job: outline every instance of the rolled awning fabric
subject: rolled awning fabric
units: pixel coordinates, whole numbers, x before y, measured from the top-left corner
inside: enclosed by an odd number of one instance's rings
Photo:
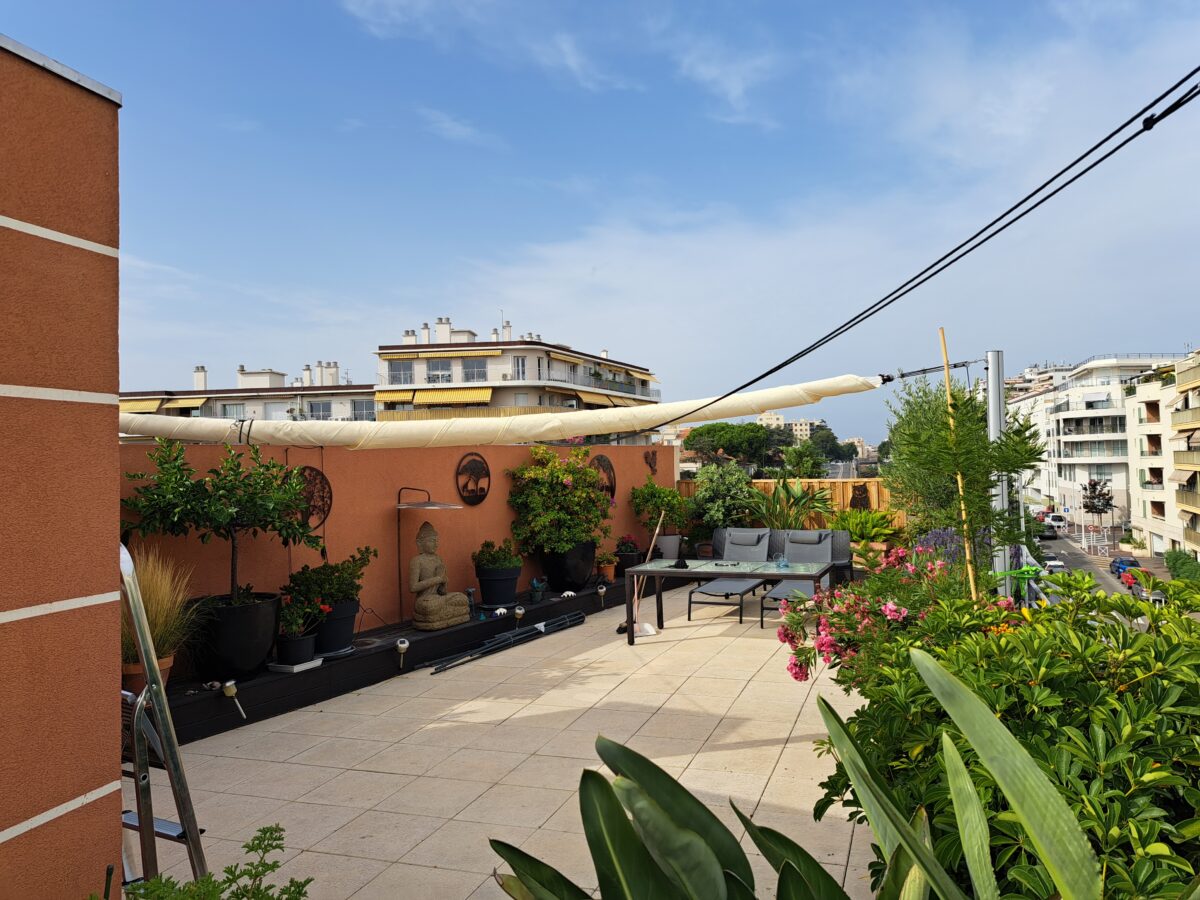
[[[251,429],[253,442],[282,446],[310,445],[339,446],[361,449],[462,446],[529,443],[568,439],[576,436],[630,432],[653,427],[678,417],[680,423],[711,421],[816,403],[824,398],[871,390],[881,386],[879,377],[844,375],[822,380],[743,393],[713,403],[696,412],[708,399],[582,411],[567,410],[529,415],[394,422],[254,421]],[[247,424],[217,419],[120,414],[119,427],[124,434],[224,443],[244,443]]]

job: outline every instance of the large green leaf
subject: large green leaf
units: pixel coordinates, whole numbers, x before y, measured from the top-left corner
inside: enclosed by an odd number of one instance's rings
[[[806,851],[792,840],[774,829],[758,826],[731,802],[732,807],[763,856],[778,873],[787,862],[795,866],[809,887],[820,900],[850,900],[829,872]]]
[[[528,889],[517,875],[502,873],[494,873],[494,877],[501,888],[507,895],[515,900],[542,900],[538,896]]]
[[[556,870],[516,847],[493,838],[489,843],[494,851],[512,868],[516,878],[534,900],[587,900],[588,894]],[[510,896],[523,900],[525,896],[510,889],[510,881],[501,880],[501,885]]]
[[[596,739],[597,754],[613,772],[634,782],[653,798],[673,821],[696,832],[714,853],[723,869],[731,871],[752,890],[755,886],[753,873],[748,860],[738,841],[713,812],[652,761],[630,749],[601,736]]]
[[[733,873],[726,870],[724,873],[728,900],[756,900],[753,890],[747,886],[744,882]]]
[[[834,746],[852,784],[858,799],[875,829],[883,825],[894,838],[898,846],[902,846],[929,881],[930,886],[944,900],[968,900],[942,867],[916,831],[912,829],[868,768],[859,750],[846,730],[843,722],[833,709],[820,697],[818,705]]]
[[[1182,893],[1181,892],[1175,900],[1200,900],[1200,875],[1185,887]]]
[[[1064,900],[1097,900],[1103,895],[1099,864],[1075,817],[1062,796],[1016,739],[1000,722],[995,715],[973,692],[921,650],[915,648],[909,652],[921,676],[967,739],[1011,805]]]
[[[607,900],[655,900],[680,896],[678,890],[658,867],[641,841],[609,782],[597,772],[585,769],[580,780],[580,805],[586,838],[595,867],[602,895]]]
[[[635,829],[659,868],[681,889],[685,896],[699,900],[725,900],[727,893],[723,870],[717,858],[696,832],[675,823],[651,797],[632,781],[622,776],[617,776],[612,785],[617,797],[632,816]]]
[[[976,900],[999,900],[1000,896],[994,873],[990,850],[989,826],[974,784],[953,742],[947,734],[943,733],[943,759],[958,827],[959,838],[971,877]]]
[[[929,880],[919,866],[914,864],[910,868],[900,889],[899,900],[928,900],[930,887]],[[912,824],[925,847],[932,850],[932,843],[927,812],[920,806],[913,817]]]
[[[888,862],[885,876],[877,891],[876,900],[902,900],[915,891],[919,892],[923,885],[927,897],[928,885],[912,858],[902,845],[897,847]],[[931,846],[929,834],[927,813],[923,806],[918,808],[908,823],[918,834],[926,846]]]
[[[797,868],[789,862],[785,862],[780,869],[776,893],[777,900],[820,900],[820,898],[811,891],[807,883]]]

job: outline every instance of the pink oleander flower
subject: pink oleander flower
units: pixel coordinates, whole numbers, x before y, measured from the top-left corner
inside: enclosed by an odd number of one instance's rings
[[[893,601],[889,601],[881,607],[881,610],[886,617],[893,621],[902,621],[908,614],[907,608],[898,607]]]
[[[911,563],[905,563],[904,566],[905,570],[910,574],[915,574],[917,570],[915,566]]]
[[[918,618],[921,622],[925,620],[927,615],[927,611],[923,610],[918,614]]]
[[[815,638],[813,642],[813,646],[816,651],[823,654],[827,654],[835,652],[837,648],[837,641],[832,637],[828,635],[822,635]]]
[[[782,625],[777,630],[777,636],[780,642],[787,644],[794,650],[798,647],[799,642],[796,636],[786,625]]]
[[[1006,610],[1012,610],[1015,605],[1014,601],[1010,598],[1006,597],[1007,598],[1002,598],[995,603],[996,607]]]
[[[809,668],[793,656],[788,659],[787,670],[794,679],[801,682],[809,680]]]

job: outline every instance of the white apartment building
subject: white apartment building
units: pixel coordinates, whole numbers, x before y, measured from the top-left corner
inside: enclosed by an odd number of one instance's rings
[[[1175,365],[1159,367],[1125,388],[1126,419],[1129,431],[1130,499],[1130,518],[1133,535],[1146,543],[1149,554],[1160,557],[1167,551],[1182,549],[1184,540],[1184,526],[1176,500],[1176,490],[1183,490],[1195,474],[1174,469],[1174,451],[1184,447],[1186,442],[1177,440],[1171,425],[1170,414],[1179,396],[1176,390]]]
[[[802,419],[795,421],[785,420],[784,416],[777,412],[765,412],[758,415],[755,422],[766,427],[778,427],[790,429],[793,435],[794,444],[809,440],[815,430],[829,427],[825,419],[812,420]]]
[[[1109,482],[1115,507],[1114,516],[1117,522],[1128,518],[1131,509],[1129,447],[1123,383],[1184,356],[1181,352],[1152,354],[1099,354],[1076,365],[1060,383],[1009,400],[1008,409],[1030,419],[1047,445],[1047,457],[1024,490],[1026,499],[1065,511],[1069,519],[1082,521],[1082,497],[1085,484],[1092,479]]]
[[[1200,559],[1200,351],[1175,364],[1175,385],[1176,395],[1170,416],[1173,444],[1171,461],[1173,467],[1168,480],[1168,489],[1173,488],[1176,508],[1183,527],[1183,549]]]
[[[509,322],[491,332],[490,340],[479,341],[475,331],[454,328],[449,317],[442,317],[433,325],[405,331],[399,345],[382,345],[375,351],[379,359],[378,380],[374,396],[380,421],[404,421],[462,417],[490,417],[657,404],[661,399],[656,377],[644,366],[610,359],[606,350],[594,354],[543,341],[540,334],[529,333],[513,339]],[[649,443],[648,436],[642,436],[634,443]]]
[[[375,384],[343,384],[339,363],[318,361],[315,366],[305,365],[300,376],[288,383],[287,374],[271,369],[247,370],[245,366],[239,366],[233,388],[210,388],[206,366],[196,366],[193,375],[193,386],[191,390],[121,391],[119,402],[120,412],[184,416],[198,416],[239,420],[295,420],[374,421],[376,416]]]

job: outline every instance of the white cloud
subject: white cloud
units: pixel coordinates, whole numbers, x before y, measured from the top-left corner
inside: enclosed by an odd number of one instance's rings
[[[715,98],[719,104],[711,116],[719,121],[737,124],[754,124],[773,128],[776,124],[771,117],[753,107],[751,95],[753,90],[778,76],[782,72],[781,58],[770,49],[734,50],[716,38],[686,34],[669,39],[670,52],[681,75],[697,84]]]
[[[506,143],[498,137],[477,128],[465,120],[438,109],[427,107],[418,107],[417,111],[425,124],[425,130],[447,141],[493,149],[502,149]]]
[[[609,73],[603,72],[598,66],[581,48],[574,35],[559,31],[543,39],[532,40],[529,44],[530,53],[537,64],[548,71],[565,73],[581,87],[592,92],[617,89],[631,89],[635,87],[632,83]]]
[[[430,36],[442,36],[459,29],[468,29],[489,20],[500,0],[342,0],[342,8],[362,22],[366,28],[378,37],[390,37],[413,31]]]

